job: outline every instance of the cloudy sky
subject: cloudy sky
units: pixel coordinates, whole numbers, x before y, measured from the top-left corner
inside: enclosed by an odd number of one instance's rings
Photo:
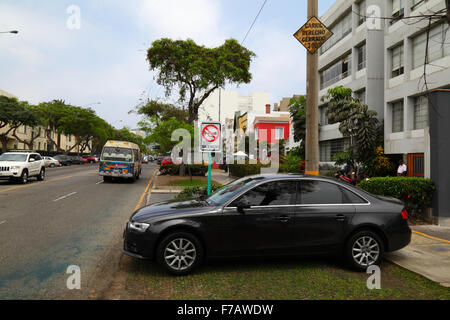
[[[198,43],[211,47],[221,45],[226,39],[233,38],[242,41],[264,0],[53,0],[0,0],[0,31],[19,30],[19,34],[0,34],[0,88],[32,103],[61,99],[73,105],[90,106],[101,116],[116,127],[128,126],[134,128],[139,119],[127,112],[135,107],[143,95],[153,98],[164,97],[164,90],[156,84],[145,59],[145,52],[154,40],[164,37],[179,39],[191,38]],[[237,90],[242,96],[253,92],[268,91],[274,104],[283,97],[305,92],[305,49],[291,36],[306,20],[306,0],[269,0],[243,45],[258,54],[251,66],[253,80],[250,84],[225,88],[229,90]],[[80,9],[80,29],[71,18],[75,12],[70,10],[73,4]],[[319,15],[332,5],[333,0],[320,0]]]

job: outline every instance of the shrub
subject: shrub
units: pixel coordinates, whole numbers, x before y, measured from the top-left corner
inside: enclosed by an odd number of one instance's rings
[[[371,193],[378,195],[394,197],[403,201],[407,209],[418,209],[430,206],[435,187],[433,181],[427,179],[412,177],[376,177],[368,180],[364,180],[360,182],[359,186],[363,189]]]
[[[228,164],[230,175],[236,177],[241,177],[253,175],[260,174],[261,170],[261,168],[265,166],[263,165],[259,162],[255,164],[250,164],[247,160],[245,164]]]
[[[208,171],[208,167],[203,165],[197,164],[193,164],[195,165],[185,165],[185,173],[188,174],[190,169],[192,176],[205,176],[205,175]],[[162,175],[173,175],[171,176],[179,175],[180,169],[180,165],[177,165],[173,164],[171,165],[164,165],[160,167],[161,176]]]
[[[305,168],[305,162],[300,156],[289,153],[289,155],[287,156],[282,164],[280,164],[280,172],[289,173],[303,173]]]
[[[202,196],[206,197],[208,192],[208,190],[207,186],[205,187],[186,187],[176,198],[177,200],[181,200],[199,198]],[[212,185],[211,187],[211,191],[213,192],[219,189],[221,186],[216,185]]]

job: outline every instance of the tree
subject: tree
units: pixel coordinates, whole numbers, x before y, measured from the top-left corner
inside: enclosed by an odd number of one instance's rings
[[[328,90],[328,94],[321,100],[328,100],[328,105],[327,116],[330,123],[339,123],[339,130],[345,137],[350,137],[350,146],[355,153],[359,161],[364,162],[365,158],[372,152],[376,146],[379,123],[376,111],[369,110],[367,105],[362,104],[359,99],[353,98],[351,89],[339,86]]]
[[[144,142],[144,138],[131,132],[128,128],[125,127],[119,130],[114,128],[113,135],[110,140],[115,140],[132,142],[136,144],[140,147],[141,152],[145,153],[149,152]]]
[[[188,123],[172,118],[162,122],[156,127],[151,130],[149,136],[145,140],[146,144],[153,143],[158,143],[160,146],[160,152],[165,153],[170,151],[180,142],[172,141],[172,134],[175,130],[180,129],[184,129],[188,130],[191,134],[191,141],[193,141],[194,131],[194,127]]]
[[[54,101],[41,103],[35,108],[35,111],[39,118],[40,118],[45,130],[45,135],[48,140],[56,146],[58,152],[62,152],[61,145],[61,136],[63,126],[67,121],[67,116],[70,112],[69,107],[63,100],[52,100]],[[52,136],[53,131],[57,133],[57,139],[55,140]]]
[[[0,133],[0,138],[2,145],[2,151],[6,153],[7,149],[8,137],[10,133],[14,133],[16,129],[23,125],[27,125],[32,126],[36,125],[34,116],[28,107],[28,103],[24,101],[20,101],[16,98],[10,98],[2,95],[0,98],[0,129],[4,129],[2,133]]]
[[[289,105],[289,109],[292,119],[293,117],[294,137],[294,142],[302,141],[299,147],[299,151],[300,155],[304,160],[306,133],[306,100],[305,96],[300,96],[298,97],[294,97],[290,100]]]
[[[14,128],[12,135],[20,142],[28,146],[28,149],[31,150],[34,148],[34,143],[37,138],[41,137],[41,130],[34,130],[39,126],[42,124],[42,123],[36,113],[35,114],[34,106],[30,106],[26,103],[22,106],[24,107],[22,115],[23,115],[23,124],[32,128],[31,135],[30,139],[22,139],[17,135],[17,131],[18,127]]]
[[[192,40],[174,40],[163,38],[153,42],[147,53],[147,60],[150,66],[150,70],[158,72],[156,79],[158,84],[163,86],[166,91],[166,96],[170,96],[173,89],[177,87],[181,103],[188,99],[188,124],[198,119],[198,109],[214,90],[224,87],[226,83],[238,84],[251,82],[252,75],[249,71],[251,61],[255,54],[239,44],[237,40],[232,39],[226,40],[224,44],[216,48],[208,48],[198,45]]]

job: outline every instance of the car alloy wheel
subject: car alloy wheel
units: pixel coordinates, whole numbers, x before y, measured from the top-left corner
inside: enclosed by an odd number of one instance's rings
[[[177,271],[183,271],[191,267],[194,263],[196,259],[196,249],[193,243],[187,239],[181,238],[177,238],[172,241],[165,247],[164,256],[165,261],[168,266],[173,269]]]
[[[380,253],[380,247],[377,241],[373,238],[369,236],[363,236],[354,241],[352,248],[352,256],[355,262],[359,265],[363,267],[367,267],[376,263],[379,257]]]
[[[28,182],[28,175],[27,171],[25,171],[22,173],[21,180],[21,181],[23,184],[27,184]]]
[[[43,169],[41,169],[40,173],[37,179],[40,181],[43,181],[45,178],[45,170]]]
[[[169,273],[180,276],[189,274],[198,266],[200,265],[203,258],[203,248],[201,243],[197,238],[197,237],[190,233],[181,231],[170,234],[159,243],[156,254],[157,260],[160,265],[166,269]]]

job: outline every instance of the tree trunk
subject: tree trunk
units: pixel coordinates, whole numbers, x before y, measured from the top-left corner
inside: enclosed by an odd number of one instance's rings
[[[0,135],[0,139],[2,144],[2,153],[8,152],[7,151],[7,143],[8,139],[6,135],[2,135],[1,137]]]

